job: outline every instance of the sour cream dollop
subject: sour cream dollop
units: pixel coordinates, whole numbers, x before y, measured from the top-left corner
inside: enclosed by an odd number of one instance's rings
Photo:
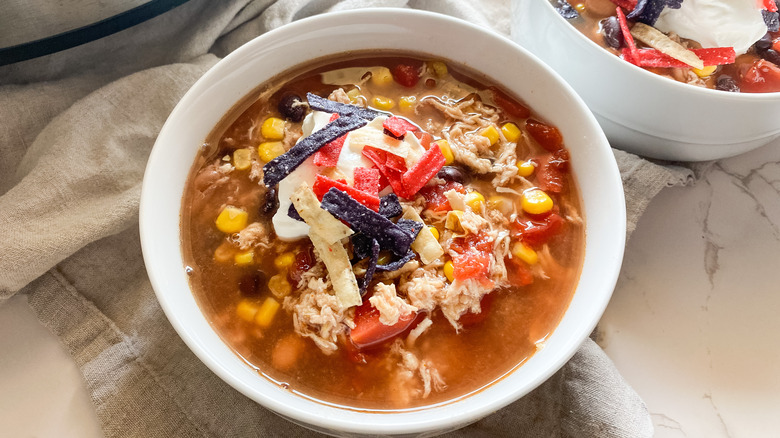
[[[655,27],[663,32],[674,32],[682,37],[699,42],[704,48],[717,47],[733,47],[737,55],[746,53],[749,48],[767,32],[767,28],[757,1],[753,0],[684,0],[681,7],[677,9],[665,8],[656,22]]]

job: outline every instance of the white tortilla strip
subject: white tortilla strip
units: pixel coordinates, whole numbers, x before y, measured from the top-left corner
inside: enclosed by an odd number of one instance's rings
[[[425,225],[420,231],[411,246],[412,249],[419,254],[421,261],[426,265],[431,263],[443,255],[444,253],[443,249],[429,228]],[[422,219],[415,209],[405,205],[402,218],[424,223]]]
[[[665,34],[651,26],[639,22],[634,24],[630,31],[631,35],[635,38],[653,48],[675,59],[685,63],[695,68],[700,69],[704,68],[703,61],[694,53],[671,39]]]
[[[309,236],[318,255],[325,265],[333,287],[335,295],[344,308],[360,305],[362,302],[358,285],[346,250],[341,242],[329,244],[325,239],[313,230],[313,226],[309,233]]]
[[[355,232],[345,225],[328,212],[321,208],[321,204],[310,187],[304,182],[294,191],[290,198],[292,202],[299,214],[310,227],[309,234],[315,233],[322,237],[329,244],[333,244],[353,234]]]

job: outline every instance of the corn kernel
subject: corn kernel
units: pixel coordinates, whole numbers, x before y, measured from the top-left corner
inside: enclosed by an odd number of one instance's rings
[[[257,303],[247,300],[243,300],[237,305],[236,312],[237,316],[242,319],[248,322],[252,322],[257,314],[259,307]]]
[[[295,253],[291,252],[286,252],[278,255],[274,260],[274,264],[276,268],[281,270],[290,268],[295,261]]]
[[[272,294],[278,298],[281,299],[288,295],[292,292],[292,286],[288,280],[286,271],[275,275],[270,278],[268,283],[268,287]]]
[[[353,89],[347,92],[346,94],[350,101],[350,103],[355,104],[359,103],[362,97],[361,91],[357,88],[353,88]]]
[[[372,100],[372,106],[378,109],[383,110],[391,110],[395,105],[395,101],[390,98],[382,96],[375,96]]]
[[[272,141],[270,142],[265,142],[261,143],[258,147],[258,154],[263,162],[268,162],[281,155],[286,152],[283,145],[280,141]]]
[[[268,140],[282,140],[284,137],[284,132],[285,124],[284,120],[279,118],[273,117],[268,117],[263,123],[261,127],[261,133],[264,138]]]
[[[541,214],[549,212],[553,207],[553,201],[544,191],[537,189],[524,191],[521,201],[521,205],[523,210],[530,214]]]
[[[438,145],[445,159],[445,165],[450,165],[455,161],[454,155],[450,146],[447,140],[442,139],[437,141],[433,143]]]
[[[233,157],[233,166],[238,170],[243,170],[248,169],[251,165],[251,153],[250,149],[245,149],[234,150]]]
[[[433,73],[436,77],[441,78],[445,77],[448,73],[448,69],[446,63],[439,61],[432,61],[429,65]]]
[[[515,142],[521,137],[521,132],[518,126],[512,122],[508,122],[501,127],[501,131],[506,139],[510,142]]]
[[[480,135],[487,137],[489,141],[491,146],[497,143],[499,139],[499,133],[494,125],[490,125],[480,131]]]
[[[380,67],[372,71],[371,83],[378,86],[383,86],[391,84],[393,80],[392,74],[389,68],[385,67]]]
[[[439,239],[440,235],[440,234],[437,228],[433,226],[430,226],[428,227],[431,233],[437,241]]]
[[[448,212],[445,220],[445,228],[453,231],[457,233],[463,233],[464,230],[461,224],[461,219],[464,213],[465,212],[457,210],[453,210]]]
[[[269,327],[275,315],[280,307],[280,303],[275,299],[271,297],[267,297],[263,303],[260,307],[256,315],[255,319],[255,323],[262,327]]]
[[[226,241],[217,247],[214,253],[214,260],[220,263],[227,263],[233,261],[234,257],[235,249],[233,245]]]
[[[444,264],[443,269],[444,273],[446,277],[450,282],[454,282],[454,266],[452,261],[448,261]]]
[[[402,111],[411,113],[415,110],[417,102],[416,96],[404,96],[399,99],[399,109]]]
[[[586,5],[583,3],[579,3],[575,5],[574,4],[574,9],[578,11],[579,13],[583,13],[586,9]]]
[[[518,175],[522,177],[527,177],[534,173],[536,167],[532,161],[519,161],[516,165],[518,171]]]
[[[717,66],[712,65],[714,66],[706,66],[701,69],[696,68],[692,68],[693,72],[698,76],[702,78],[704,78],[710,76],[716,71],[717,67]]]
[[[530,265],[535,265],[538,261],[538,254],[531,248],[527,246],[521,242],[516,242],[512,248],[512,255],[518,258],[526,263]]]
[[[235,254],[234,259],[234,263],[239,266],[246,266],[252,264],[254,261],[254,252],[251,250],[247,251],[241,252]]]
[[[230,206],[226,206],[220,213],[216,219],[215,224],[219,230],[225,233],[235,233],[241,231],[246,227],[248,220],[248,213],[241,208]]]
[[[508,216],[513,212],[513,208],[512,201],[505,196],[497,195],[491,195],[487,200],[487,205],[491,208],[495,209],[499,211],[506,216]]]
[[[377,264],[381,265],[385,265],[391,262],[392,260],[392,255],[393,254],[388,251],[381,251],[378,257]]]
[[[480,193],[476,191],[471,191],[465,195],[464,199],[465,203],[475,211],[480,211],[485,204],[485,200],[484,196]]]

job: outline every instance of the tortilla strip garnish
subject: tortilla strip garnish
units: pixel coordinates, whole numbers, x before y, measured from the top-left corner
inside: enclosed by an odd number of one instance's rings
[[[360,290],[351,265],[348,254],[342,243],[338,242],[330,244],[312,228],[310,228],[309,235],[316,252],[325,265],[333,287],[335,295],[344,308],[360,305],[362,301]]]
[[[412,249],[419,254],[421,261],[426,265],[431,263],[443,255],[444,252],[441,246],[428,227],[423,227],[417,235],[411,246]],[[413,220],[419,222],[424,222],[415,209],[408,206],[404,208],[403,218]]]
[[[640,23],[635,23],[631,29],[631,33],[635,38],[669,56],[695,68],[700,69],[704,68],[704,63],[696,54],[677,43],[661,32],[653,27]]]
[[[333,244],[338,241],[353,234],[355,232],[328,212],[320,207],[321,205],[313,191],[306,183],[303,183],[292,193],[291,200],[298,213],[305,222],[310,226],[311,230],[320,236],[329,244]]]

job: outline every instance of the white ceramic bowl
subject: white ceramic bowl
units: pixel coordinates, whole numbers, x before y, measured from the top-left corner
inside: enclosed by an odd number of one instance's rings
[[[531,391],[564,365],[596,325],[612,293],[621,263],[625,236],[625,207],[620,177],[612,153],[595,119],[574,92],[550,69],[506,38],[459,20],[441,15],[401,9],[373,9],[323,15],[293,23],[254,39],[219,62],[192,87],[175,108],[160,133],[149,160],[142,190],[140,217],[141,240],[147,271],[160,303],[175,330],[198,357],[223,380],[253,400],[295,422],[326,433],[339,434],[427,435],[461,427],[497,410]],[[409,411],[389,413],[369,413],[329,406],[299,397],[265,379],[247,366],[222,342],[201,313],[189,288],[180,250],[179,214],[185,181],[200,145],[217,122],[241,99],[261,83],[290,68],[327,55],[366,49],[401,49],[452,60],[484,72],[492,79],[518,95],[544,118],[559,126],[570,152],[572,168],[583,197],[587,239],[583,272],[571,305],[543,350],[509,375],[485,389],[459,401]]]
[[[607,51],[581,33],[557,13],[548,0],[518,0],[513,2],[513,21],[512,38],[547,63],[569,82],[593,111],[613,146],[634,153],[654,158],[685,161],[700,161],[729,157],[757,148],[780,136],[780,93],[729,93],[692,86],[662,77],[626,62]]]

